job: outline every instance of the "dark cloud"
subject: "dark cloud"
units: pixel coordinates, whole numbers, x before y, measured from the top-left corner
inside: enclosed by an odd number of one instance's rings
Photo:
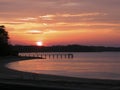
[[[6,24],[15,25],[21,24],[25,24],[22,22],[6,22],[4,23],[5,22],[1,23],[0,24],[4,24],[2,25]]]
[[[0,1],[0,9],[1,7],[0,11],[15,12],[15,11],[18,12],[29,12],[30,15],[30,12],[45,14],[46,13],[65,13],[63,12],[74,13],[87,12],[98,11],[115,11],[115,10],[119,11],[120,10],[116,10],[120,7],[119,4],[120,6],[120,1],[118,0],[103,0],[105,1],[101,0],[18,0],[20,1],[16,0],[3,0],[5,1]]]
[[[20,1],[16,0],[3,0],[5,1],[0,1],[0,9],[1,7],[0,11],[1,11],[5,12],[3,11],[14,12],[25,12],[25,11],[29,12],[30,15],[30,12],[38,13],[38,12],[42,14],[47,13],[64,13],[62,12],[76,13],[85,12],[98,11],[111,10],[115,10],[116,8],[118,9],[120,2],[119,0],[103,0],[105,1],[97,0],[18,0]]]

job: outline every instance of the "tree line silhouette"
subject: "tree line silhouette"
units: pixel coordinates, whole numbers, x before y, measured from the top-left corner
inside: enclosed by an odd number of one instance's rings
[[[5,26],[1,25],[3,26],[0,26],[0,56],[6,56],[13,55],[17,54],[14,50],[12,45],[10,45],[9,40],[9,36],[7,31],[5,30]]]
[[[91,46],[77,45],[70,45],[62,46],[64,45],[59,46],[61,45],[53,46],[40,46],[42,47],[36,46],[24,46],[18,45],[13,47],[19,52],[109,52],[113,51],[111,52],[116,51],[120,51],[120,48],[118,47],[111,47],[97,46]]]

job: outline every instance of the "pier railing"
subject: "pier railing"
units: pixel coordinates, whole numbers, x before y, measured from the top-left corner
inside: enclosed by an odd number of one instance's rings
[[[31,57],[42,58],[46,59],[47,58],[73,58],[74,57],[73,54],[69,53],[71,54],[67,53],[62,53],[64,54],[60,53],[19,53],[18,56],[23,57]]]

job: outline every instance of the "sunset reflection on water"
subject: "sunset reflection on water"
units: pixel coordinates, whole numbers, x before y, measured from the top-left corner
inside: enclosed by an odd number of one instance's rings
[[[118,67],[119,69],[120,63],[120,53],[110,53],[106,53],[106,56],[105,53],[76,53],[74,59],[34,59],[22,61],[14,62],[8,64],[7,67],[8,67],[15,70],[29,72],[41,74],[49,74],[56,75],[69,76],[76,77],[93,78],[110,79],[120,79],[120,73]],[[112,54],[111,58],[110,56],[109,58],[110,54]]]

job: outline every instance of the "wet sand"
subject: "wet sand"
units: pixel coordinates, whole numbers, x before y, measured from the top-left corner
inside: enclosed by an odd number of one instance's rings
[[[2,58],[0,56],[0,89],[8,88],[11,89],[20,88],[18,89],[27,88],[31,88],[29,89],[34,88],[35,90],[35,88],[50,90],[120,90],[120,80],[105,80],[95,79],[79,78],[70,77],[60,76],[53,75],[39,74],[30,73],[17,71],[9,69],[5,67],[6,64],[11,62],[25,60],[29,60],[30,58],[11,57],[10,55],[10,57],[6,57]]]

